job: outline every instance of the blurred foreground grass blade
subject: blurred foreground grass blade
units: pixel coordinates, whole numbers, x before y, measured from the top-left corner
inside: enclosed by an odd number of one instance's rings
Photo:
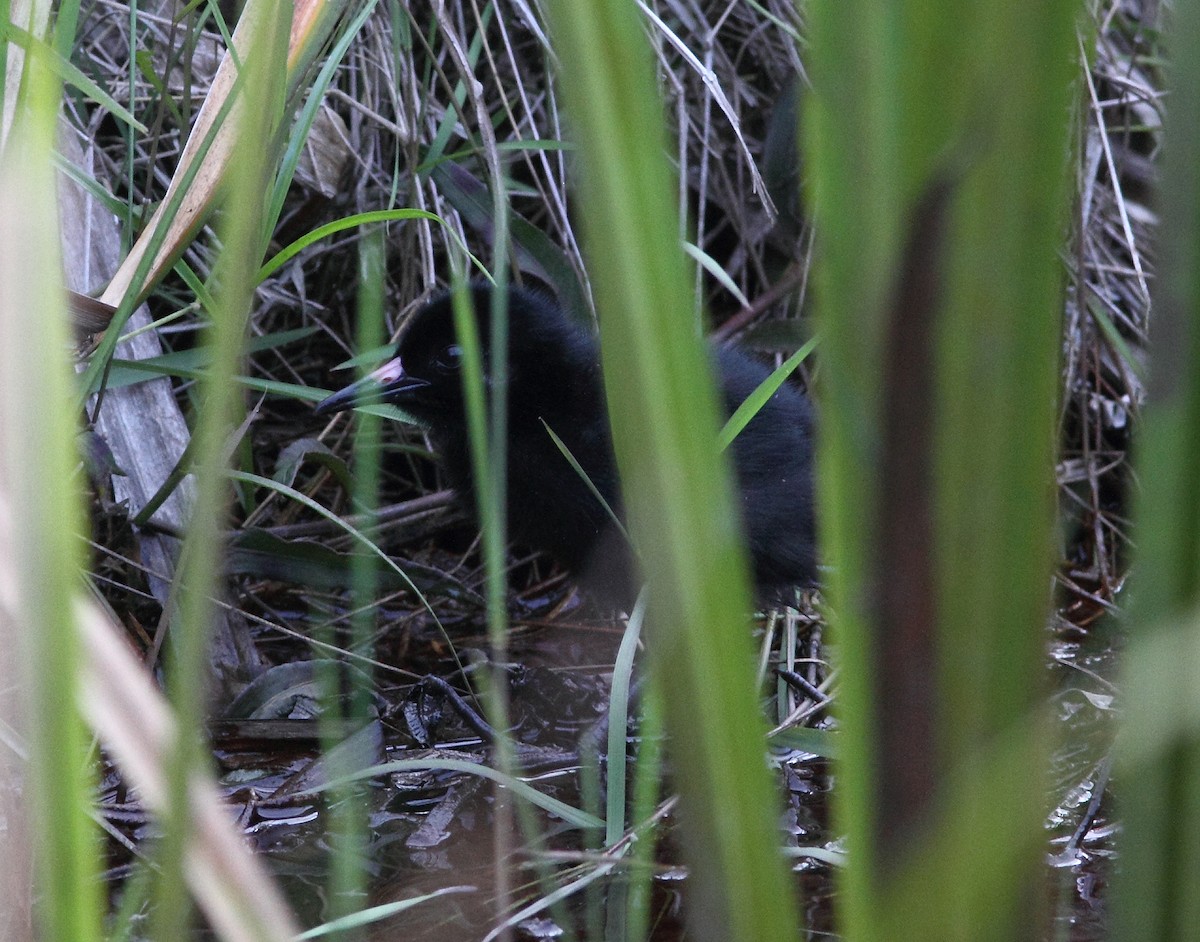
[[[88,718],[130,783],[152,811],[163,812],[168,800],[168,760],[176,729],[176,719],[116,627],[93,605],[80,603],[74,612],[82,634],[83,705]],[[251,854],[212,781],[194,770],[191,776],[189,798],[196,821],[195,839],[189,842],[184,856],[187,882],[206,917],[221,938],[249,942],[286,942],[300,931],[291,912],[259,861]]]
[[[1130,638],[1125,686],[1128,715],[1120,753],[1123,767],[1117,779],[1125,825],[1114,905],[1116,939],[1167,942],[1194,938],[1200,919],[1200,807],[1200,711],[1197,707],[1196,654],[1200,649],[1200,529],[1200,376],[1195,366],[1200,360],[1200,185],[1195,158],[1200,151],[1200,2],[1181,0],[1174,7],[1167,36],[1171,61],[1160,207],[1162,214],[1160,265],[1154,288],[1153,355],[1146,408],[1138,439],[1138,478],[1141,485],[1135,509],[1137,556],[1130,613],[1136,627]]]
[[[330,801],[330,863],[326,891],[328,898],[326,917],[334,920],[352,916],[368,896],[367,873],[362,861],[369,859],[369,808],[366,791],[351,782],[335,792]],[[321,697],[322,747],[333,778],[348,773],[346,752],[336,748],[349,721],[357,731],[378,718],[372,702],[374,680],[369,661],[349,676],[349,703],[343,700],[346,682],[337,662],[328,661],[323,671]],[[386,254],[383,228],[375,227],[365,233],[360,245],[357,315],[357,350],[370,350],[384,341],[384,271]],[[377,524],[376,510],[379,499],[381,418],[375,415],[359,414],[354,445],[353,505],[365,509],[364,529],[371,532]],[[351,560],[351,588],[350,649],[371,657],[380,609],[374,604],[379,588],[378,558],[373,554],[355,553]],[[360,380],[371,372],[371,366],[361,365],[357,374]]]
[[[623,2],[576,4],[559,0],[549,5],[561,74],[579,136],[584,227],[600,315],[605,379],[631,532],[640,549],[651,588],[646,630],[653,665],[661,680],[672,765],[683,808],[682,839],[691,877],[686,897],[690,928],[700,940],[794,939],[797,922],[794,894],[779,851],[778,802],[765,767],[765,729],[755,694],[747,614],[750,609],[745,558],[739,544],[729,471],[716,447],[718,411],[708,356],[691,313],[694,308],[677,220],[676,189],[665,157],[667,141],[646,38],[634,6]]]
[[[277,152],[261,144],[260,131],[271,141],[284,116],[288,27],[291,21],[289,0],[265,0],[256,10],[255,30],[246,37],[242,65],[246,74],[236,120],[228,126],[230,153],[241,142],[239,165],[228,181],[221,254],[214,269],[215,305],[206,338],[212,359],[202,383],[202,397],[193,439],[197,498],[182,552],[177,585],[178,618],[172,626],[168,687],[178,719],[177,738],[170,758],[167,803],[159,856],[161,876],[154,895],[154,933],[161,939],[181,939],[187,936],[190,916],[183,869],[187,847],[195,831],[189,792],[193,770],[202,764],[203,719],[206,713],[209,638],[215,612],[214,594],[223,548],[221,544],[230,491],[226,470],[228,437],[244,411],[239,386],[233,379],[240,371],[246,321],[253,300],[260,260],[263,254],[262,221]]]
[[[817,282],[826,385],[818,470],[829,595],[842,655],[843,757],[837,811],[851,850],[842,897],[843,932],[858,940],[1015,939],[1039,934],[1045,731],[1039,717],[1053,513],[1054,407],[1062,294],[1058,252],[1062,241],[1075,3],[1062,0],[969,5],[816,0],[810,5],[812,86],[806,133],[818,227]]]
[[[0,152],[5,148],[16,117],[24,86],[21,80],[24,70],[26,53],[19,45],[0,40],[0,47],[3,51],[4,72],[0,79],[3,83],[3,104],[0,113]],[[4,4],[8,22],[22,29],[29,35],[42,39],[46,39],[51,9],[51,4],[42,0],[9,0]]]
[[[36,937],[66,942],[98,939],[102,901],[97,871],[100,847],[89,815],[92,799],[90,748],[78,709],[78,647],[70,606],[64,602],[80,590],[82,507],[67,352],[70,346],[64,293],[61,289],[56,222],[51,156],[60,88],[34,55],[29,61],[22,95],[24,104],[0,159],[0,402],[0,566],[0,619],[3,623],[3,724],[23,735],[29,758],[28,770],[3,762],[17,779],[2,782],[4,793],[24,795],[25,805],[4,820],[9,834],[28,834],[36,860]],[[10,887],[28,885],[28,848],[9,847],[0,865],[14,868],[1,882]],[[4,914],[9,926],[28,925],[28,913]],[[20,752],[20,742],[6,739],[2,749]]]
[[[61,58],[55,48],[10,22],[5,24],[0,20],[0,38],[29,54],[40,57],[44,66],[52,70],[60,81],[73,87],[98,104],[118,120],[129,125],[131,129],[145,133],[148,129],[134,118],[132,114],[68,60]]]

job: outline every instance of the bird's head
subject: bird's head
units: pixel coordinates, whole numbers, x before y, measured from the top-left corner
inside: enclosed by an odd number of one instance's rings
[[[461,422],[464,411],[462,378],[463,352],[455,327],[452,294],[441,295],[413,314],[390,359],[367,376],[321,401],[315,408],[320,415],[369,404],[389,403],[431,426]],[[579,366],[570,362],[583,343],[590,351],[590,338],[579,328],[568,324],[563,314],[548,298],[517,288],[507,292],[509,329],[508,366],[510,399],[520,399],[523,388],[552,389],[557,383],[549,381],[564,368]],[[494,290],[489,284],[473,283],[468,292],[481,347],[485,385],[490,385],[488,375],[491,315]]]

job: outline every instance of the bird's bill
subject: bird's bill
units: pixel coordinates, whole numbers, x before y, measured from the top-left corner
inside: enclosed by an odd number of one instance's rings
[[[411,376],[405,372],[399,357],[395,357],[358,381],[334,393],[316,405],[315,410],[316,414],[326,414],[389,400],[394,396],[428,386],[428,381]]]

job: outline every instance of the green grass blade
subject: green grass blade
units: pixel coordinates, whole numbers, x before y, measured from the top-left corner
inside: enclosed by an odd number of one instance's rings
[[[644,591],[639,597],[630,616],[614,663],[608,715],[607,760],[607,792],[605,846],[610,848],[618,843],[624,833],[627,801],[626,776],[626,759],[629,711],[635,657],[639,647],[646,604]]]
[[[312,790],[311,794],[317,794],[353,781],[359,781],[393,773],[428,770],[442,770],[472,774],[500,784],[534,805],[578,829],[602,828],[604,823],[596,817],[539,791],[518,778],[506,774],[489,766],[467,760],[426,758],[428,759],[398,760],[381,764],[327,783]]]
[[[327,883],[329,917],[352,917],[369,890],[362,862],[369,854],[369,808],[367,794],[353,782],[331,795],[329,828],[332,855]],[[347,769],[337,749],[347,719],[360,730],[374,718],[373,681],[369,666],[352,674],[349,705],[343,705],[343,687],[336,662],[329,662],[322,690],[323,749],[333,777]],[[383,231],[375,229],[360,243],[357,348],[373,348],[384,336],[383,296],[384,258]],[[368,414],[360,416],[354,443],[354,502],[366,512],[365,530],[373,529],[377,521],[375,514],[379,496],[381,419]],[[353,601],[350,648],[361,654],[370,655],[379,612],[375,604],[379,582],[376,554],[355,554],[351,561],[351,597]],[[366,376],[370,371],[364,368],[359,375]]]
[[[308,247],[329,236],[356,227],[381,222],[418,219],[424,219],[436,222],[444,226],[444,221],[437,215],[426,211],[413,209],[398,209],[373,211],[352,215],[321,226],[290,244],[265,263],[259,270],[258,277],[260,282],[266,279],[292,258]]]
[[[689,928],[700,939],[788,939],[796,937],[795,895],[778,852],[776,797],[763,761],[765,727],[757,705],[746,613],[750,610],[745,559],[738,542],[729,472],[715,446],[718,410],[707,353],[692,317],[693,304],[677,220],[676,188],[665,158],[666,136],[643,26],[634,7],[621,2],[578,5],[559,0],[549,6],[563,83],[578,132],[583,223],[600,317],[606,387],[630,530],[641,552],[650,589],[646,628],[648,648],[662,686],[671,754],[683,810],[683,846],[691,874]]]
[[[575,472],[583,481],[592,495],[604,509],[608,517],[620,533],[625,541],[629,544],[629,535],[622,521],[616,512],[599,490],[567,446],[551,427],[542,420],[543,425],[556,446]]]
[[[1148,399],[1136,442],[1138,481],[1134,509],[1137,562],[1132,575],[1131,628],[1125,678],[1127,714],[1120,742],[1117,784],[1124,825],[1121,863],[1114,889],[1114,939],[1173,942],[1191,937],[1200,918],[1200,902],[1194,890],[1200,877],[1200,794],[1196,787],[1200,748],[1194,657],[1200,646],[1200,529],[1200,376],[1195,368],[1200,347],[1200,192],[1195,163],[1200,138],[1200,2],[1186,0],[1175,5],[1166,39],[1171,56],[1161,189],[1160,263],[1153,286],[1153,324]]]
[[[307,98],[297,118],[280,163],[280,168],[275,177],[270,201],[265,219],[273,227],[277,223],[310,131],[337,69],[355,39],[375,8],[377,0],[365,0],[352,18],[348,21],[335,42],[311,86],[305,90]],[[317,29],[302,52],[302,58],[307,61],[315,55],[321,43],[323,30]],[[332,15],[339,15],[345,5],[339,2]],[[301,75],[297,74],[292,78],[300,91]],[[331,12],[326,10],[322,17],[329,17]]]
[[[146,133],[147,129],[133,115],[77,68],[64,58],[52,47],[10,22],[0,23],[0,40],[13,43],[38,59],[41,66],[48,67],[63,83],[73,86],[102,107],[116,118],[139,132]]]
[[[718,438],[719,447],[723,450],[729,447],[738,435],[758,412],[816,347],[818,338],[812,338],[767,377],[753,393],[743,401],[730,417],[722,428]]]
[[[392,917],[413,907],[448,894],[475,892],[475,887],[445,887],[419,896],[367,908],[352,915],[332,920],[296,936],[296,942],[333,935],[354,929],[361,928]]]
[[[240,366],[245,326],[254,294],[261,244],[262,213],[275,154],[271,147],[246,147],[246,156],[229,181],[229,211],[225,221],[224,249],[213,277],[221,287],[207,340],[212,350],[212,364],[206,374],[194,438],[198,489],[191,524],[183,547],[176,590],[178,617],[173,629],[168,688],[181,725],[169,761],[168,800],[159,860],[163,872],[155,891],[153,931],[159,939],[183,939],[189,933],[190,907],[184,872],[185,850],[194,826],[189,789],[192,768],[202,763],[209,629],[212,620],[213,592],[219,569],[224,526],[230,493],[224,470],[227,437],[241,410],[239,386],[231,381]],[[246,45],[243,115],[253,116],[254,127],[276,127],[283,116],[285,70],[290,4],[267,1],[254,11],[253,32]],[[242,133],[249,134],[248,118],[242,122]]]
[[[11,740],[4,744],[4,790],[23,799],[14,805],[6,797],[5,887],[24,887],[20,892],[4,891],[4,905],[35,906],[35,919],[27,912],[5,912],[6,927],[34,926],[36,937],[65,942],[96,942],[103,903],[98,873],[101,848],[90,816],[93,782],[90,742],[79,714],[79,641],[69,600],[79,592],[82,566],[82,504],[77,469],[75,412],[71,404],[66,307],[61,282],[56,213],[51,157],[61,90],[39,55],[27,59],[22,90],[25,107],[5,144],[0,171],[0,341],[0,528],[4,530],[0,602],[0,618],[7,660],[3,682],[4,725],[15,724],[25,738],[29,765],[19,762]],[[29,864],[36,863],[36,883],[30,888]]]
[[[1042,906],[1029,887],[1041,884],[1046,724],[1035,716],[1042,681],[1054,506],[1053,447],[1063,272],[1058,255],[1062,241],[1076,4],[1062,0],[970,5],[820,0],[810,4],[812,93],[805,103],[807,158],[818,235],[816,281],[822,356],[823,406],[818,465],[827,590],[841,649],[838,821],[848,836],[850,865],[842,875],[842,930],[860,940],[1017,939],[1036,933]],[[904,894],[920,884],[947,888],[916,905]]]

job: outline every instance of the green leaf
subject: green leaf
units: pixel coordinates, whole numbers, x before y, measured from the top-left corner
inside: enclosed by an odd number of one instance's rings
[[[16,25],[10,20],[0,21],[0,38],[19,46],[32,56],[38,57],[63,83],[76,88],[115,117],[140,133],[147,134],[149,130],[127,110],[75,66],[60,56],[54,49]]]
[[[488,766],[466,760],[439,758],[427,758],[416,760],[399,760],[381,764],[354,774],[327,783],[314,789],[312,793],[319,793],[353,782],[399,772],[430,770],[452,771],[475,775],[499,783],[532,804],[557,817],[576,828],[586,829],[603,828],[603,822],[596,817],[539,791],[521,780],[504,774]]]
[[[568,258],[543,231],[515,213],[510,213],[509,226],[516,260],[520,268],[552,286],[561,305],[572,316],[587,320],[590,327],[589,308],[580,280]],[[432,169],[431,176],[450,202],[471,227],[490,240],[494,237],[493,212],[494,201],[487,185],[457,163],[445,161]]]
[[[727,448],[766,403],[816,346],[818,339],[814,337],[767,377],[738,407],[733,414],[726,422],[719,435],[719,447],[723,450]]]

